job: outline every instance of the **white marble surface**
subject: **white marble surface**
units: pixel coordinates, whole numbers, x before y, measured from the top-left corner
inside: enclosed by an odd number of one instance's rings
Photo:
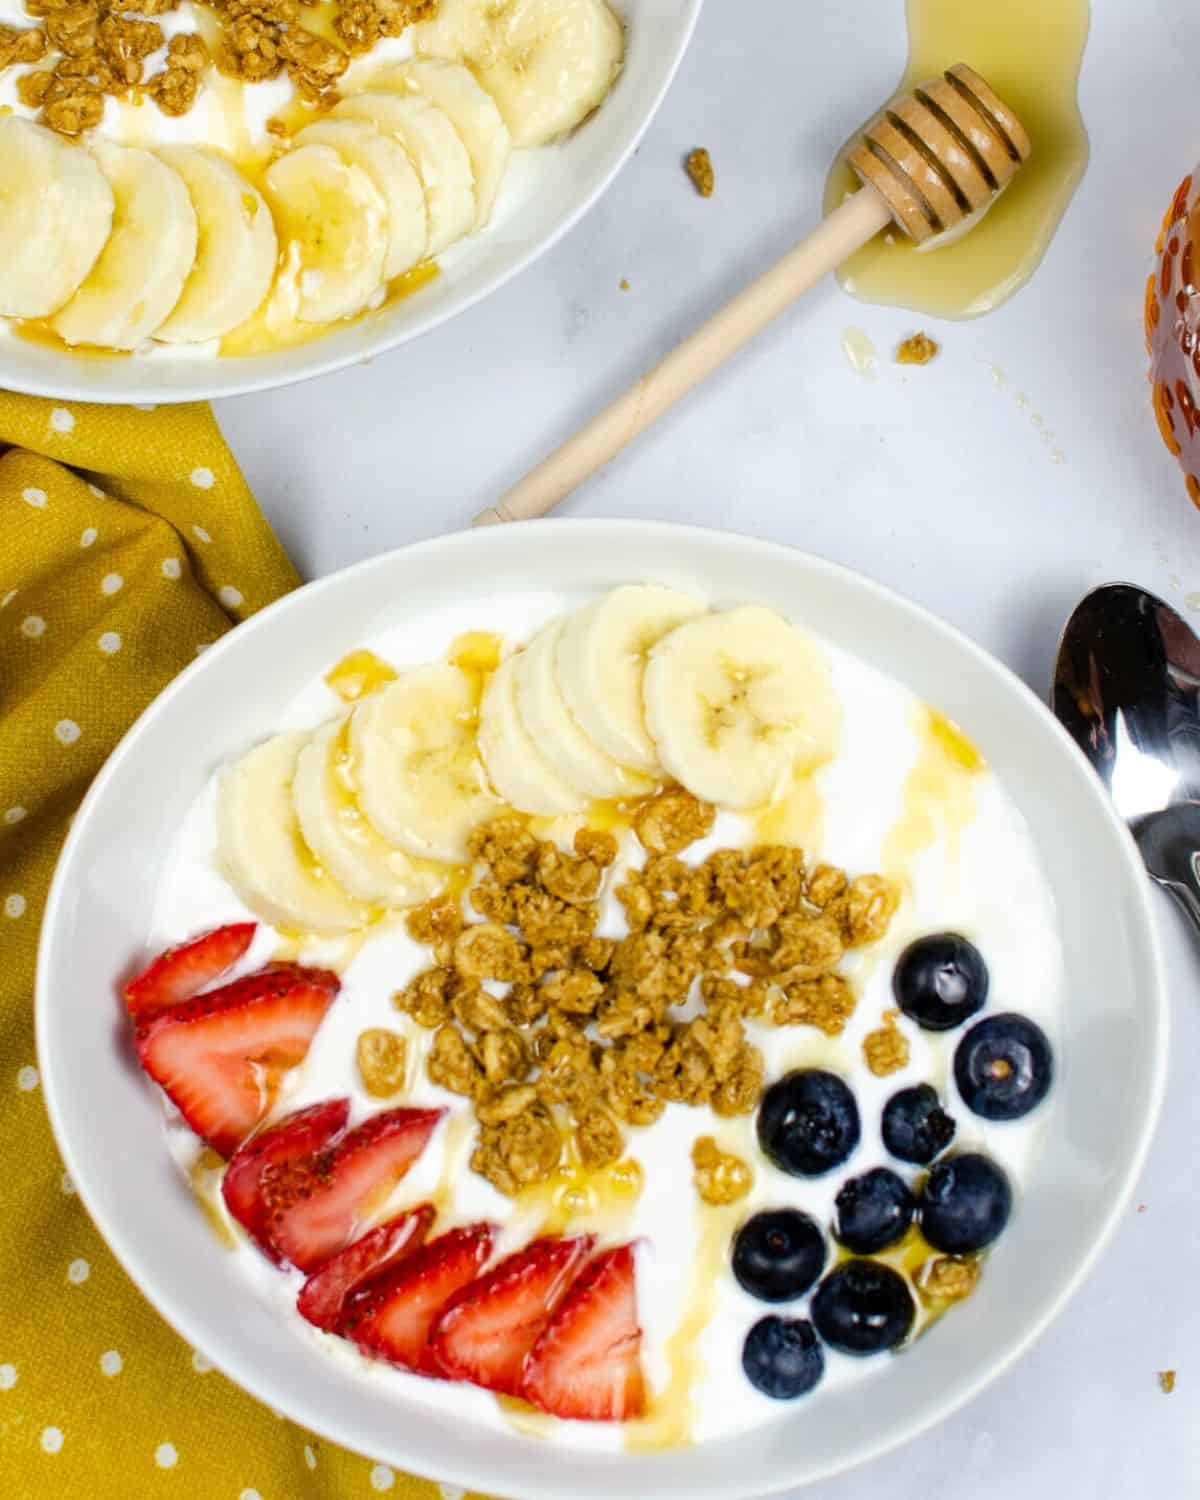
[[[859,306],[827,286],[564,508],[563,516],[626,515],[699,522],[790,542],[867,572],[946,616],[1044,691],[1061,621],[1087,587],[1118,576],[1142,581],[1200,621],[1200,520],[1152,426],[1139,318],[1150,249],[1168,197],[1200,151],[1192,59],[1200,46],[1200,13],[1186,0],[1099,0],[1084,74],[1082,102],[1094,145],[1091,169],[1042,270],[1001,312],[969,325],[919,321],[945,343],[933,367],[905,372],[885,362],[873,381],[854,373],[839,347],[844,329],[858,324],[884,352],[920,323],[904,312]],[[643,147],[602,203],[550,256],[490,301],[419,345],[323,382],[223,404],[218,415],[266,510],[307,576],[460,524],[813,221],[827,158],[868,107],[889,92],[904,56],[901,0],[850,0],[833,7],[783,0],[710,0],[692,51]],[[1200,1211],[1195,1163],[1200,1097],[1190,1078],[1200,1050],[1200,953],[1162,898],[1176,1024],[1167,1109],[1136,1202],[1092,1279],[1028,1357],[934,1434],[865,1469],[806,1491],[806,1500],[1038,1500],[1183,1500],[1200,1494],[1200,1299],[1194,1290]],[[682,178],[680,156],[696,143],[710,146],[718,175],[717,197],[702,203]],[[1178,1367],[1176,1393],[1160,1394],[1155,1371]]]

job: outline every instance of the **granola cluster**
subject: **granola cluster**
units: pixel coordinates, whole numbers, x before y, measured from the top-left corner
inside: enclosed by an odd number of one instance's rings
[[[155,17],[178,9],[182,0],[25,0],[26,13],[39,24],[21,28],[0,25],[0,73],[12,65],[31,68],[16,81],[20,102],[39,111],[42,122],[65,135],[76,136],[100,123],[106,95],[131,101],[150,99],[166,114],[179,117],[193,108],[205,70],[213,64],[223,73],[246,82],[260,82],[287,71],[301,98],[324,109],[337,101],[335,85],[355,54],[368,52],[383,36],[399,36],[411,23],[430,18],[439,0],[333,0],[332,28],[338,41],[328,41],[301,24],[299,0],[196,0],[214,13],[221,23],[219,44],[214,56],[199,33],[177,34],[168,44]],[[148,60],[166,48],[161,67],[147,74]]]
[[[832,1036],[843,1029],[855,1006],[853,990],[838,968],[847,950],[881,938],[897,905],[897,891],[879,876],[849,877],[826,865],[808,871],[801,850],[780,846],[716,851],[692,865],[676,856],[712,828],[714,811],[675,786],[643,801],[634,813],[633,826],[648,857],[642,869],[629,869],[616,891],[630,931],[619,940],[596,936],[601,888],[618,850],[613,835],[584,827],[576,835],[572,853],[535,837],[518,817],[501,817],[475,832],[470,851],[482,873],[468,898],[480,921],[467,921],[457,897],[442,896],[409,914],[409,932],[432,949],[434,964],[394,997],[396,1006],[434,1034],[425,1066],[432,1081],[473,1101],[480,1132],[472,1167],[509,1195],[555,1174],[567,1146],[590,1169],[616,1162],[624,1150],[623,1128],[650,1125],[671,1101],[706,1107],[723,1117],[752,1113],[763,1089],[764,1059],[744,1029],[751,1018],[777,1025],[813,1024]]]

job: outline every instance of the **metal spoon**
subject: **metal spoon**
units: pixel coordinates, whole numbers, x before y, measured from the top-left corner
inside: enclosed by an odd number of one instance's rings
[[[1131,829],[1151,877],[1173,894],[1200,932],[1200,642],[1183,619],[1163,601],[1131,584],[1108,584],[1085,596],[1068,620],[1060,642],[1053,688],[1053,709],[1107,785],[1117,809]]]

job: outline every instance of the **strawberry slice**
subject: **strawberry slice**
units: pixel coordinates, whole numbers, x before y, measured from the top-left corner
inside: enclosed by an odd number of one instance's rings
[[[400,1260],[423,1244],[436,1215],[434,1205],[424,1204],[389,1219],[353,1242],[329,1260],[307,1279],[298,1297],[297,1306],[302,1316],[317,1327],[327,1331],[335,1330],[351,1297],[367,1282],[392,1269]]]
[[[429,1339],[433,1354],[445,1374],[506,1395],[519,1395],[526,1357],[574,1282],[594,1244],[592,1235],[570,1238],[542,1237],[512,1255],[456,1293],[441,1313]]]
[[[137,1026],[136,1047],[142,1066],[176,1104],[192,1129],[222,1156],[230,1156],[269,1110],[282,1072],[300,1062],[341,983],[334,974],[318,969],[280,963],[152,1015]]]
[[[283,1166],[272,1166],[263,1176],[262,1189],[272,1247],[286,1260],[305,1272],[314,1270],[345,1247],[422,1152],[445,1109],[399,1108],[380,1112],[311,1157]]]
[[[645,1388],[640,1362],[641,1330],[637,1311],[633,1246],[625,1245],[599,1254],[579,1276],[529,1354],[520,1395],[538,1407],[559,1417],[586,1420],[623,1421],[645,1413]]]
[[[430,1329],[449,1299],[477,1276],[491,1251],[493,1226],[485,1222],[452,1229],[404,1258],[397,1268],[366,1287],[352,1302],[336,1330],[364,1350],[408,1370],[436,1377],[443,1374],[429,1344]]]
[[[247,950],[256,932],[256,922],[246,922],[226,925],[207,931],[185,943],[169,948],[153,960],[145,970],[126,984],[124,994],[129,1012],[138,1019],[189,999],[221,977]]]
[[[345,1129],[350,1107],[348,1097],[315,1104],[295,1112],[255,1135],[236,1152],[225,1173],[222,1183],[222,1194],[228,1210],[272,1261],[280,1264],[281,1258],[270,1242],[267,1212],[263,1191],[263,1175],[311,1157],[326,1146]]]

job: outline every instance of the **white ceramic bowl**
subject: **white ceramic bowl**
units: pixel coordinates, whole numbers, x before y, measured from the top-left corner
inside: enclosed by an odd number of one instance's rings
[[[36,999],[39,1063],[48,1108],[67,1168],[96,1223],[127,1270],[164,1317],[240,1385],[306,1427],[365,1455],[488,1493],[538,1500],[636,1495],[641,1500],[733,1500],[785,1489],[844,1468],[916,1435],[968,1399],[1028,1347],[1086,1275],[1124,1207],[1149,1141],[1162,1093],[1167,1031],[1165,988],[1142,867],[1093,774],[1049,712],[1008,671],[947,626],[867,580],[797,551],[729,535],[647,522],[541,521],[454,535],[379,557],[309,585],[249,621],[204,653],[146,712],[102,770],[74,822],[45,911]],[[216,761],[274,729],[281,707],[332,660],[378,630],[452,599],[512,589],[601,588],[647,576],[723,600],[761,600],[878,666],[964,724],[1027,818],[1057,901],[1068,982],[1053,1119],[1017,1216],[992,1259],[983,1290],[869,1383],[820,1394],[810,1421],[799,1407],[745,1437],[652,1457],[577,1455],[513,1434],[471,1433],[351,1376],[275,1314],[220,1254],[161,1142],[160,1103],[138,1072],[107,976],[119,975],[144,945],[158,874],[181,817]]]
[[[112,403],[165,403],[219,398],[286,385],[361,362],[396,348],[441,325],[500,287],[557,242],[601,195],[638,144],[654,116],[682,58],[700,12],[702,0],[612,0],[627,23],[628,47],[623,73],[603,107],[563,145],[515,154],[493,222],[484,233],[458,244],[439,259],[441,275],[414,295],[301,347],[270,354],[232,359],[198,358],[183,351],[107,358],[77,356],[9,336],[0,337],[0,388],[55,398]]]

